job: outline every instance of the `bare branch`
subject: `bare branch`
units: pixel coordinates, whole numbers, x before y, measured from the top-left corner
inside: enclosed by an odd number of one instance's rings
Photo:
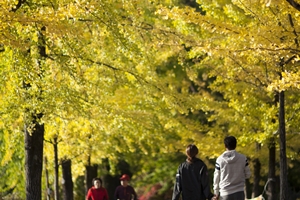
[[[297,38],[298,36],[294,26],[293,20],[291,14],[288,14],[289,19],[290,23],[290,24],[294,30],[293,29],[294,36],[295,34],[295,39],[294,40],[297,47],[299,47],[299,43]]]
[[[293,0],[287,0],[288,3],[297,10],[300,11],[300,4],[296,2]]]
[[[13,8],[11,10],[12,12],[16,12],[26,1],[27,0],[19,0],[17,5]]]

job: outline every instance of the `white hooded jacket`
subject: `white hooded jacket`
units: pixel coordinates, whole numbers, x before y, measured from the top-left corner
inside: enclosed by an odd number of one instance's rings
[[[217,158],[216,163],[214,175],[214,185],[213,183],[214,190],[214,194],[219,195],[219,194],[222,196],[232,194],[238,192],[244,191],[245,179],[246,179],[250,178],[251,174],[248,164],[247,158],[242,154],[239,153],[234,150],[226,151],[222,154],[222,155]]]

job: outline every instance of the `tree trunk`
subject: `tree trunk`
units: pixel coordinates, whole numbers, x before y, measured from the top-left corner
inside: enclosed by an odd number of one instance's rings
[[[49,179],[48,166],[48,162],[46,157],[44,157],[45,172],[46,180],[46,190],[47,190],[46,192],[47,196],[47,200],[50,200],[51,191],[49,183]]]
[[[54,188],[54,199],[57,200],[59,199],[59,183],[58,185],[59,177],[59,172],[58,155],[58,143],[57,138],[55,135],[53,143],[54,153],[54,169],[55,173]]]
[[[44,128],[44,124],[40,124],[39,121],[42,117],[43,113],[35,113],[31,115],[32,119],[30,124],[25,124],[25,131],[24,129],[25,139],[24,143],[25,145],[25,156],[26,190],[26,200],[41,200],[41,182],[43,166],[43,154]],[[42,27],[38,34],[38,38],[39,44],[38,46],[40,58],[39,57],[38,61],[40,67],[40,61],[46,58],[46,52],[45,39],[43,33],[47,29],[44,27]],[[23,82],[23,87],[28,90],[32,84]],[[39,95],[43,92],[40,88],[38,92],[36,99],[41,100]],[[40,77],[42,77],[42,72],[39,73]]]
[[[279,130],[280,142],[279,140],[280,146],[280,200],[287,200],[288,198],[288,189],[287,172],[288,174],[287,167],[286,146],[286,141],[285,122],[285,113],[284,100],[285,102],[284,95],[284,91],[281,91],[279,94]]]
[[[254,174],[253,172],[254,178],[254,179],[252,191],[252,198],[254,198],[260,195],[261,193],[261,192],[259,184],[261,178],[260,173],[261,168],[261,164],[258,158],[256,158],[253,160]]]
[[[62,161],[62,165],[63,183],[63,187],[64,195],[64,200],[72,200],[74,199],[73,192],[73,185],[71,169],[71,160],[69,159],[65,159],[67,160]]]
[[[44,124],[40,124],[34,119],[32,123],[33,126],[25,126],[24,134],[25,134],[25,165],[26,187],[26,200],[41,200],[41,183],[43,164],[43,152],[44,130]],[[36,116],[36,118],[40,118],[42,116]]]
[[[92,181],[94,177],[95,179],[97,176],[98,165],[95,165],[91,166],[89,165],[84,168],[86,168],[85,175],[85,188],[86,194],[87,194],[89,187],[90,189],[93,185]]]
[[[266,183],[267,185],[267,191],[266,191],[268,198],[266,199],[271,200],[275,200],[276,198],[276,187],[275,176],[276,168],[275,170],[276,162],[276,154],[275,139],[273,136],[271,139],[270,137],[269,145],[268,150],[269,148],[269,168],[268,179]]]
[[[98,167],[100,167],[101,175],[101,176],[103,179],[104,186],[107,190],[109,197],[113,197],[116,187],[120,185],[120,174],[112,175],[109,172],[111,167],[110,166],[109,159],[107,158],[104,159],[103,158],[101,163],[103,163]],[[123,169],[117,168],[117,171],[121,171]]]

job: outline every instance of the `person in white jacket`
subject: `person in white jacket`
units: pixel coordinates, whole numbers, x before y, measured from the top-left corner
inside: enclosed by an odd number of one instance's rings
[[[213,182],[213,186],[214,192],[216,199],[225,200],[245,200],[244,188],[245,184],[245,179],[250,178],[251,174],[247,159],[243,154],[238,153],[235,149],[237,144],[237,139],[233,136],[227,136],[224,140],[226,151],[221,155],[217,158],[215,168]]]

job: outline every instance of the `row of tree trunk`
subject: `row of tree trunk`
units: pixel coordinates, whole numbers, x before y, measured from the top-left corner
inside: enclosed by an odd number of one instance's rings
[[[39,122],[43,115],[42,113],[35,113],[34,111],[28,113],[33,113],[30,118],[31,123],[26,124],[24,128],[25,138],[24,144],[25,146],[25,162],[26,184],[26,200],[41,200],[41,183],[43,164],[44,132],[45,132],[44,125]],[[284,200],[288,199],[287,176],[286,141],[285,134],[284,92],[282,91],[277,94],[278,98],[275,98],[275,104],[279,103],[279,115],[278,119],[279,123],[280,151],[280,199]],[[275,200],[275,139],[271,138],[269,148],[269,161],[268,190],[267,194],[268,196],[268,200]],[[71,159],[66,159],[61,161],[63,177],[63,196],[65,200],[73,200],[73,186],[71,168]],[[57,147],[58,143],[57,138],[54,138],[53,143],[55,158],[55,186],[54,190],[55,196],[55,200],[59,200],[58,173],[58,151]],[[92,179],[97,177],[97,166],[88,166],[86,169],[86,174],[85,181],[86,179],[85,192],[92,186]],[[254,175],[253,197],[259,195],[258,185],[260,180],[260,163],[258,159],[253,161],[255,166]],[[44,26],[39,33],[39,51],[41,60],[47,58],[43,32],[46,30]],[[31,86],[27,84],[23,87],[28,88]],[[41,94],[44,91],[40,91]]]

